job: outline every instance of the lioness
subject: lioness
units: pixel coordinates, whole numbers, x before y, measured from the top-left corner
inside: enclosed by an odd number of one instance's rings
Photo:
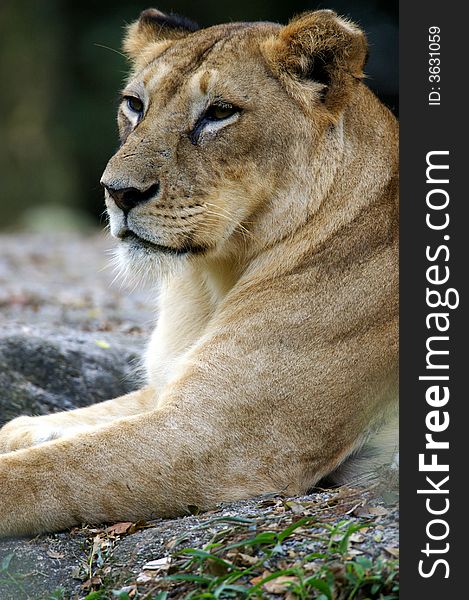
[[[337,482],[366,477],[389,458],[396,445],[397,345],[398,138],[396,120],[362,82],[367,46],[364,34],[353,24],[326,10],[302,14],[285,26],[269,23],[232,23],[199,30],[193,22],[149,8],[128,29],[124,47],[134,65],[117,114],[122,144],[109,162],[102,177],[112,234],[119,239],[119,258],[127,274],[160,280],[159,319],[146,353],[148,386],[138,392],[86,408],[47,416],[17,418],[0,430],[0,533],[5,535],[57,530],[81,523],[139,519],[184,514],[192,504],[205,509],[218,503],[271,492],[303,493],[328,474]]]

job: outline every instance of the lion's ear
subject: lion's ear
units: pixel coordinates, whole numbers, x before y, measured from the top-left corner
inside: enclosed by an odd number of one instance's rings
[[[363,69],[367,55],[367,42],[364,33],[354,24],[340,17],[335,12],[328,10],[319,10],[305,13],[295,18],[276,35],[265,42],[264,52],[270,67],[286,86],[293,95],[299,96],[302,101],[311,104],[311,92],[315,90],[316,95],[333,112],[341,109],[355,82],[363,77]]]
[[[166,14],[154,8],[150,8],[143,11],[140,15],[138,20],[131,24],[128,28],[124,39],[123,48],[125,52],[132,60],[136,60],[147,46],[155,42],[167,41],[180,39],[199,29],[198,25],[189,19],[173,14]]]

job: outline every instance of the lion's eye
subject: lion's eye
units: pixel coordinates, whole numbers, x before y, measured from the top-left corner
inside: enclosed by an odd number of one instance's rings
[[[143,112],[144,107],[143,103],[139,98],[132,96],[126,96],[125,99],[128,108],[133,112],[140,114]]]
[[[232,105],[227,103],[221,104],[214,104],[209,107],[205,114],[205,118],[212,121],[217,121],[226,119],[230,117],[239,112],[238,108]]]
[[[203,131],[214,133],[225,126],[225,120],[227,125],[233,122],[235,120],[228,120],[232,117],[241,113],[243,110],[229,103],[218,101],[207,108],[203,114],[199,118],[192,131],[189,132],[189,138],[192,144],[196,145]]]

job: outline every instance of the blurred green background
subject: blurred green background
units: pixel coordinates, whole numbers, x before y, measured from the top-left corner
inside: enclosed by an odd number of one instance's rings
[[[98,0],[91,2],[56,0],[0,0],[0,193],[0,228],[4,230],[22,230],[91,229],[103,222],[103,194],[98,182],[106,162],[117,146],[115,115],[118,93],[127,72],[127,61],[119,53],[123,28],[152,3],[123,0]],[[370,45],[370,59],[367,67],[368,83],[389,107],[397,113],[398,79],[397,1],[375,0],[334,0],[322,2],[291,0],[239,0],[233,3],[210,0],[190,0],[155,1],[156,8],[185,15],[205,26],[227,21],[264,20],[286,22],[295,13],[318,8],[332,8],[358,22],[367,32]]]

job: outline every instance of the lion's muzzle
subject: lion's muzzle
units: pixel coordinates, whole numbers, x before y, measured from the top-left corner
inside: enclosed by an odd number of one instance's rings
[[[119,183],[111,182],[107,183],[105,180],[101,180],[101,183],[117,206],[126,214],[134,207],[155,197],[159,193],[160,185],[158,182],[154,183],[148,187],[140,189],[136,187],[120,187]]]

